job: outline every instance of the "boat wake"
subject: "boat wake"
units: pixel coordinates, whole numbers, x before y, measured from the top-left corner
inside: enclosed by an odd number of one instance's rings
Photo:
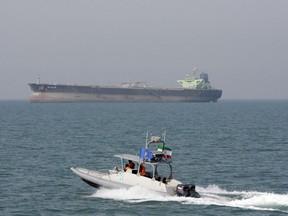
[[[220,188],[214,185],[211,185],[205,188],[197,186],[197,191],[201,194],[201,198],[197,198],[197,199],[189,197],[190,198],[166,195],[137,186],[126,189],[105,189],[103,188],[98,190],[93,194],[89,197],[94,197],[106,199],[110,199],[123,201],[133,203],[145,202],[150,201],[169,202],[171,201],[180,203],[184,205],[214,205],[231,207],[255,210],[278,211],[288,213],[288,194],[277,194],[265,192],[247,191],[234,191],[230,192]]]

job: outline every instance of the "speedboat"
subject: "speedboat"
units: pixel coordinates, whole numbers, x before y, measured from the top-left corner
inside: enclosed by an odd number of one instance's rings
[[[178,180],[174,179],[172,173],[172,150],[167,146],[165,141],[166,133],[163,133],[162,136],[152,136],[147,134],[145,147],[140,147],[139,155],[125,154],[113,155],[121,160],[121,166],[110,170],[106,173],[99,171],[82,168],[72,168],[70,169],[85,182],[91,186],[97,188],[102,187],[110,189],[114,189],[127,188],[135,186],[139,186],[159,192],[171,195],[200,198],[199,193],[195,191],[195,185],[191,184],[184,184]]]

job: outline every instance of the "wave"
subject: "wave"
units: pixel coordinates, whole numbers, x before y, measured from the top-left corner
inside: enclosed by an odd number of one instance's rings
[[[93,194],[89,197],[94,197],[106,199],[110,199],[134,203],[137,202],[157,201],[162,202],[170,202],[168,201],[178,202],[184,205],[214,205],[231,207],[256,210],[277,211],[288,213],[288,194],[278,194],[266,192],[248,191],[229,191],[222,189],[215,185],[210,185],[207,187],[197,187],[197,191],[201,194],[201,198],[191,198],[172,196],[147,189],[137,186],[126,189],[106,189],[102,188],[98,190]]]

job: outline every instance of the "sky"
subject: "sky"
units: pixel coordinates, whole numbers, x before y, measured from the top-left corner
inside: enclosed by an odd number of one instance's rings
[[[36,81],[38,73],[43,83],[80,84],[118,84],[129,81],[146,81],[150,86],[165,87],[178,87],[176,80],[185,78],[187,74],[191,74],[195,66],[199,73],[204,72],[209,74],[209,79],[213,87],[223,90],[222,99],[288,99],[288,0],[126,0],[0,0],[0,100],[13,99],[28,99],[32,92],[28,84]]]

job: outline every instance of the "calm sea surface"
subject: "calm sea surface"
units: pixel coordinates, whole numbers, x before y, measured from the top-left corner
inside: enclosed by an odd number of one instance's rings
[[[242,101],[224,100],[216,103],[118,103],[72,104],[31,104],[26,101],[0,101],[0,215],[201,215],[288,215],[288,101]],[[103,189],[97,190],[87,185],[71,172],[70,167],[77,166],[93,169],[107,170],[119,165],[118,159],[112,156],[117,153],[139,153],[139,147],[144,145],[147,131],[156,134],[167,133],[167,145],[173,149],[174,177],[185,183],[194,183],[202,197],[198,199],[166,196],[137,187],[128,189],[112,190]]]

